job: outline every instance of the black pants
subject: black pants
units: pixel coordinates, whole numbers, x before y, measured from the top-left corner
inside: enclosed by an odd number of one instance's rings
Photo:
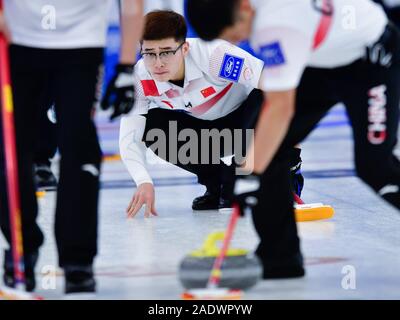
[[[367,58],[359,60],[345,67],[330,69],[307,68],[303,75],[298,89],[295,115],[283,144],[272,162],[263,175],[259,204],[253,211],[254,224],[261,239],[257,252],[262,259],[269,262],[289,260],[300,254],[299,244],[292,206],[293,199],[289,184],[287,151],[294,145],[302,141],[313,129],[330,108],[340,101],[344,103],[352,125],[354,140],[355,166],[359,177],[376,192],[395,207],[400,209],[400,163],[392,153],[396,144],[399,119],[400,81],[400,36],[396,29],[389,25],[379,42],[387,52],[393,54],[393,60],[390,66],[373,63]]]
[[[48,104],[46,108],[41,111],[38,130],[38,138],[36,142],[36,148],[34,158],[34,164],[45,164],[49,166],[51,165],[50,160],[54,157],[57,150],[57,135],[56,124],[52,123],[49,119],[47,113],[48,109],[53,104]]]
[[[225,129],[253,129],[255,125],[260,109],[263,103],[263,93],[259,90],[253,90],[248,97],[238,109],[224,117],[211,121],[198,119],[183,112],[160,109],[160,108],[151,109],[146,116],[146,126],[144,134],[144,141],[159,157],[188,171],[197,175],[199,183],[212,189],[219,188],[221,185],[231,183],[234,175],[234,166],[227,166],[218,157],[218,162],[213,161],[212,157],[216,155],[215,149],[212,149],[213,143],[210,138],[208,154],[209,158],[202,162],[200,158],[204,153],[204,141],[198,141],[199,149],[196,151],[199,156],[198,163],[182,163],[180,158],[175,156],[176,153],[169,155],[171,133],[169,129],[170,122],[175,122],[178,134],[186,129],[190,129],[196,132],[197,137],[201,137],[201,129],[207,129],[209,130],[216,129],[220,132]],[[154,141],[150,137],[149,132],[153,129],[159,129],[166,134],[166,150],[165,154],[158,149],[153,149]],[[246,138],[244,131],[241,136],[242,140],[239,145],[243,147],[240,151],[245,156],[246,146],[252,141]],[[177,143],[177,150],[181,150],[182,146],[188,141],[177,141],[175,138],[172,142]],[[224,141],[221,141],[221,150],[218,150],[220,156],[227,156],[231,154],[224,154],[223,145]],[[232,145],[230,150],[235,151],[234,146]],[[231,144],[235,144],[234,138]]]
[[[31,48],[14,45],[10,47],[11,71],[15,112],[15,119],[22,218],[23,241],[25,252],[29,253],[37,250],[43,242],[43,235],[36,221],[38,209],[33,179],[32,168],[40,114],[45,112],[49,84],[51,84],[56,107],[58,138],[58,145],[61,153],[60,174],[57,199],[55,230],[60,266],[68,264],[91,264],[97,252],[97,214],[101,152],[97,137],[96,129],[91,117],[91,112],[95,99],[99,68],[103,60],[103,48],[67,50],[53,50]],[[1,161],[0,202],[0,214],[1,228],[6,238],[10,243],[10,233],[4,173],[4,161]]]

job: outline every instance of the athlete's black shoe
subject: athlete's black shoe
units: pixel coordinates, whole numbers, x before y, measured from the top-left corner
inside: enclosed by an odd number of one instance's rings
[[[219,204],[219,209],[228,209],[232,208],[233,202],[233,189],[234,184],[232,181],[224,183],[221,187],[221,190]]]
[[[57,180],[55,176],[51,170],[51,167],[47,164],[43,163],[39,163],[35,165],[35,168],[34,177],[37,190],[42,191],[52,191],[57,189]]]
[[[203,196],[198,197],[194,199],[192,205],[192,209],[197,211],[208,210],[218,210],[219,206],[220,196],[220,192],[213,189],[207,188],[207,190]]]
[[[221,209],[231,209],[233,204],[231,199],[227,199],[227,198],[220,197],[219,205],[218,208]]]
[[[65,276],[65,294],[88,293],[94,293],[96,290],[96,282],[94,278],[93,268],[92,265],[67,265],[63,267]]]
[[[26,291],[30,292],[34,291],[36,285],[34,269],[38,259],[38,252],[33,253],[24,255],[25,273],[25,279]],[[16,284],[16,280],[14,274],[14,265],[12,257],[12,254],[10,250],[4,250],[4,268],[3,281],[6,286],[11,288],[15,288]]]

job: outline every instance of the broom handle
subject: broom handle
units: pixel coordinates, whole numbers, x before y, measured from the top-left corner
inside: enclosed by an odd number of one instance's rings
[[[238,219],[240,215],[239,206],[236,204],[233,205],[233,211],[223,240],[223,244],[220,252],[216,259],[215,259],[207,286],[207,288],[217,288],[221,278],[221,271],[222,265],[227,253],[233,234]]]
[[[17,287],[23,286],[25,282],[23,251],[23,244],[21,224],[21,218],[20,199],[18,177],[18,166],[16,148],[14,117],[12,93],[10,75],[8,49],[8,44],[4,36],[0,33],[0,79],[2,115],[4,149],[6,169],[7,185],[9,208],[11,235],[11,247],[13,256],[14,272]],[[2,0],[0,0],[0,10],[2,10]]]

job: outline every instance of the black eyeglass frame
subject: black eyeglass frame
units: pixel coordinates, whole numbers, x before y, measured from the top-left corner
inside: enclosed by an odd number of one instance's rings
[[[155,61],[157,60],[157,56],[161,61],[162,59],[161,54],[166,54],[167,56],[172,53],[174,55],[179,51],[186,42],[182,42],[175,50],[168,50],[162,51],[158,53],[150,52],[143,52],[141,48],[140,54],[143,59],[145,59],[145,55],[149,55],[149,57],[153,57],[153,61]]]

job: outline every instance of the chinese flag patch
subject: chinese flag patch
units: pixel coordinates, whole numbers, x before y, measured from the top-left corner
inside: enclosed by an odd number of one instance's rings
[[[216,90],[212,87],[208,87],[208,88],[201,90],[201,94],[202,94],[204,98],[206,98],[216,93]]]
[[[160,96],[156,84],[154,80],[141,80],[141,82],[145,97],[146,96]]]

